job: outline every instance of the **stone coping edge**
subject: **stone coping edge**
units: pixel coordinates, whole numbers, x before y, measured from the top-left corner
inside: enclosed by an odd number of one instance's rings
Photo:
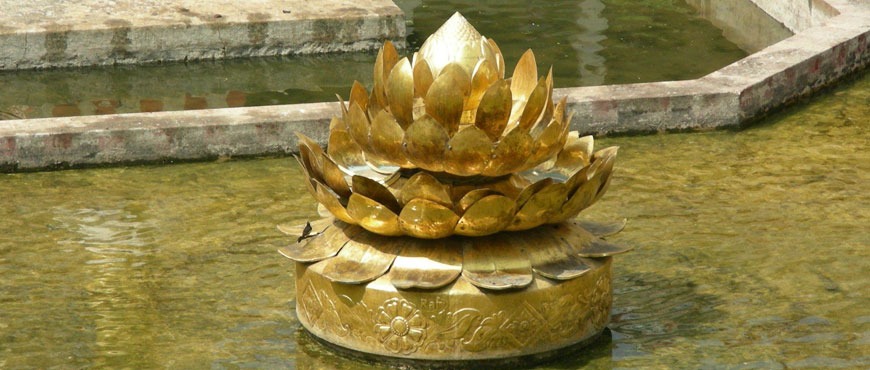
[[[572,127],[584,134],[624,134],[724,128],[744,125],[850,75],[864,71],[870,63],[870,6],[837,4],[840,14],[830,19],[824,26],[812,27],[699,79],[637,84],[566,88],[556,89],[556,97],[567,96],[571,109],[575,111]],[[223,157],[237,157],[296,153],[297,141],[294,132],[301,132],[325,145],[329,120],[340,112],[337,102],[292,105],[54,118],[0,121],[0,171],[10,172],[137,163],[202,160]]]
[[[404,13],[390,0],[368,1],[364,7],[338,8],[336,3],[323,7],[340,14],[309,14],[295,15],[283,14],[275,19],[264,13],[249,13],[247,19],[236,19],[239,15],[216,18],[196,13],[187,14],[198,21],[170,19],[162,21],[155,21],[111,19],[104,24],[92,24],[85,20],[74,26],[8,27],[0,23],[0,71],[34,69],[136,64],[283,55],[296,55],[377,50],[386,39],[404,47],[406,34]],[[170,10],[155,11],[155,17],[169,17]],[[250,7],[262,10],[263,5],[254,4]],[[200,7],[210,8],[208,2],[201,2]],[[146,6],[142,11],[155,9]],[[280,2],[274,2],[273,6],[281,6]]]

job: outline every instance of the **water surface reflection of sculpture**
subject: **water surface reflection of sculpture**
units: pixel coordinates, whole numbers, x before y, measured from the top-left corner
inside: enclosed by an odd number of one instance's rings
[[[594,152],[592,138],[569,131],[571,119],[564,99],[554,103],[552,70],[540,78],[531,49],[520,58],[510,79],[505,79],[505,62],[495,42],[483,37],[457,12],[410,58],[401,58],[389,42],[382,47],[375,62],[372,92],[355,82],[341,116],[332,120],[327,152],[306,136],[300,135],[300,159],[309,190],[323,207],[325,218],[299,227],[278,227],[297,240],[279,252],[296,262],[297,311],[300,322],[318,338],[358,351],[380,355],[438,361],[494,359],[547,352],[594,338],[608,324],[611,299],[610,272],[611,256],[629,249],[605,242],[601,237],[620,231],[624,223],[601,225],[573,221],[579,212],[596,202],[608,188],[617,150],[614,146]]]

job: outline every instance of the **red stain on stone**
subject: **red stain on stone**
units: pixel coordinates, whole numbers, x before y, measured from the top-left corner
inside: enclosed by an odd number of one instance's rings
[[[163,110],[163,103],[161,100],[149,99],[141,99],[139,103],[139,108],[140,112],[158,112]]]
[[[258,136],[265,138],[273,138],[278,137],[278,125],[274,123],[261,123],[254,125]]]
[[[662,109],[666,111],[669,110],[670,104],[670,98],[668,97],[664,97],[660,99],[660,105]]]
[[[813,64],[812,64],[810,69],[810,73],[816,73],[819,71],[820,67],[820,59],[819,57],[815,57],[814,60]]]
[[[243,107],[246,102],[246,93],[241,91],[234,90],[227,92],[226,98],[226,102],[228,107]]]
[[[64,150],[69,149],[72,145],[73,138],[73,134],[69,133],[60,133],[62,134],[49,135],[46,139],[46,148],[53,149],[57,149]]]
[[[599,100],[592,103],[592,113],[595,115],[601,115],[609,113],[615,110],[617,106],[616,102],[608,100]]]
[[[213,138],[214,136],[222,134],[221,133],[222,127],[220,126],[207,126],[204,131],[205,133],[205,137],[209,138]]]
[[[0,138],[0,148],[2,148],[2,152],[0,152],[5,157],[14,157],[17,153],[17,142],[14,136],[10,137]]]
[[[208,104],[205,97],[197,96],[193,96],[189,94],[185,94],[184,110],[191,110],[206,109],[208,106]]]
[[[847,51],[845,47],[841,46],[839,46],[839,51],[838,55],[837,60],[838,65],[844,65],[847,54]]]
[[[165,143],[171,146],[174,144],[178,129],[174,127],[167,127],[169,128],[164,128],[160,131],[165,138]]]
[[[97,100],[93,100],[92,103],[94,106],[94,113],[98,115],[105,114],[116,114],[116,108],[120,107],[120,101],[113,99],[99,99]]]
[[[110,133],[106,136],[102,136],[98,138],[98,147],[100,151],[104,151],[116,148],[124,147],[125,140],[123,136],[118,134]]]
[[[786,81],[790,83],[793,83],[796,77],[796,71],[793,69],[795,68],[789,68],[785,70],[785,73]]]
[[[57,104],[52,109],[52,117],[59,117],[80,116],[82,112],[76,104]]]

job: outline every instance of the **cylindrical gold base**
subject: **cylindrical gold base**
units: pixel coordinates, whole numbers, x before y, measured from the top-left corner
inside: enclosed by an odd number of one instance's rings
[[[609,321],[612,299],[611,276],[611,257],[599,259],[603,262],[581,276],[566,281],[556,281],[539,277],[526,289],[501,291],[481,290],[462,278],[439,290],[396,290],[386,275],[366,284],[333,283],[307,264],[296,262],[297,315],[302,325],[315,336],[330,343],[353,350],[377,355],[422,360],[448,361],[501,359],[548,352],[582,342],[601,333]]]

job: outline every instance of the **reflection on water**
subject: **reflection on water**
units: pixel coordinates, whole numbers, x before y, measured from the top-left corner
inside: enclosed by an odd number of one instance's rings
[[[700,77],[745,56],[745,52],[723,37],[722,33],[682,0],[571,0],[549,1],[546,6],[523,0],[475,1],[461,0],[439,1],[404,0],[397,3],[412,14],[409,39],[413,51],[455,11],[461,11],[483,34],[497,40],[509,63],[509,72],[526,48],[533,48],[542,69],[553,65],[557,86],[580,86],[688,79]],[[354,79],[370,85],[374,53],[269,58],[141,66],[127,66],[39,71],[0,72],[0,86],[15,94],[0,94],[0,119],[51,117],[285,104],[335,100],[335,93],[346,97]]]
[[[613,319],[609,335],[578,355],[566,356],[540,369],[613,368],[864,368],[870,366],[870,309],[867,304],[870,264],[870,158],[866,116],[870,116],[870,77],[866,74],[855,83],[747,130],[603,139],[598,146],[621,145],[620,156],[610,192],[586,217],[603,221],[628,217],[628,227],[612,241],[637,246],[634,252],[616,258]],[[298,167],[291,158],[259,160],[1,175],[0,188],[5,200],[0,215],[0,368],[98,367],[171,368],[379,368],[329,352],[302,332],[293,310],[294,289],[291,263],[275,252],[288,241],[275,230],[275,224],[300,221],[316,216],[314,201],[305,193]]]

